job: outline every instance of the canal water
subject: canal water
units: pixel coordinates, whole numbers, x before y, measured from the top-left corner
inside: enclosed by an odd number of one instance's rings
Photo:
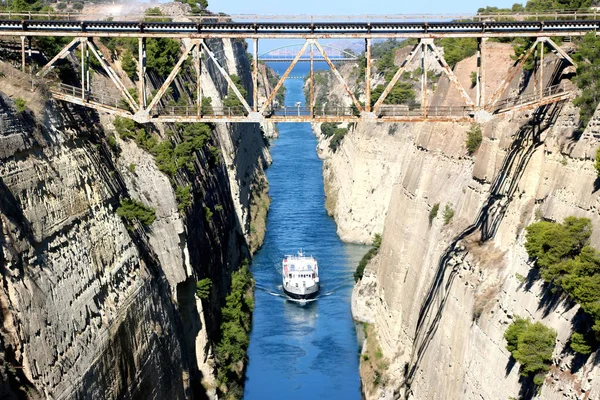
[[[252,271],[256,281],[255,306],[248,356],[249,360],[246,376],[244,400],[284,399],[288,400],[327,399],[360,399],[359,362],[359,346],[350,309],[350,299],[353,282],[353,271],[367,248],[363,246],[345,244],[337,237],[335,222],[326,214],[321,161],[316,154],[317,141],[308,123],[283,123],[279,126],[279,138],[271,142],[272,165],[267,171],[272,201],[267,222],[267,230],[264,243],[253,259]],[[303,305],[286,299],[281,290],[281,262],[285,254],[296,254],[300,249],[316,258],[319,264],[321,293],[317,300]],[[304,104],[303,81],[298,79],[286,80],[286,105]],[[281,76],[286,65],[278,67]]]

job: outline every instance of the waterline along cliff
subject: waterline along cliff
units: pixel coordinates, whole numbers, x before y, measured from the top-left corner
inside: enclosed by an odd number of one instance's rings
[[[364,323],[367,336],[361,355],[362,392],[367,398],[454,399],[561,398],[591,399],[598,396],[598,369],[591,319],[595,314],[558,280],[551,281],[524,246],[535,238],[526,228],[540,223],[555,227],[569,217],[588,218],[594,231],[580,243],[600,247],[596,159],[599,111],[594,112],[589,123],[580,121],[580,109],[571,101],[519,111],[478,124],[440,122],[383,124],[379,123],[321,124],[313,127],[320,141],[318,149],[323,161],[328,210],[338,223],[338,233],[348,241],[376,244],[357,272],[352,301],[353,318]],[[565,66],[554,54],[547,54],[519,72],[507,91],[511,95],[539,90],[539,85],[564,85],[580,94],[573,81],[573,68]],[[545,356],[539,358],[539,369],[525,370],[526,362],[507,349],[507,339],[516,323],[548,330],[551,341]],[[489,42],[484,62],[489,67],[483,83],[488,94],[493,92],[513,62],[513,44]],[[431,61],[429,106],[444,106],[460,103],[461,98]],[[398,92],[399,102],[410,105],[421,98],[418,62],[408,68]],[[474,96],[476,56],[467,54],[460,57],[453,69],[459,82]],[[324,98],[349,105],[349,99],[338,98],[343,90],[331,74],[319,78]],[[398,45],[384,57],[396,63],[405,58],[410,46]],[[385,63],[375,62],[373,86],[385,81]],[[357,79],[355,66],[340,66],[342,75],[350,82]],[[588,337],[583,351],[577,352],[577,338]],[[443,47],[446,54],[461,44],[455,42]],[[571,53],[576,49],[574,43],[563,43],[563,48]],[[539,73],[541,61],[549,72],[542,78]]]
[[[227,346],[230,334],[223,324],[230,317],[224,311],[239,306],[244,314],[241,328],[249,334],[252,305],[252,282],[246,265],[262,241],[268,202],[265,168],[271,162],[264,131],[273,132],[273,127],[254,124],[189,124],[139,125],[131,121],[49,99],[44,81],[35,80],[11,66],[10,57],[0,63],[0,264],[2,270],[0,356],[0,398],[235,398],[240,396],[245,366],[245,345],[241,342],[237,357]],[[210,44],[248,96],[252,96],[251,70],[243,42],[214,39]],[[227,83],[210,67],[201,71],[204,94],[216,107],[228,99]],[[126,80],[129,67],[126,41],[100,43],[113,51],[112,68]],[[166,98],[173,102],[186,101],[190,76],[178,77]],[[57,73],[76,75],[78,70],[77,57],[68,57]],[[93,70],[92,86],[110,88],[110,80],[100,70]],[[165,78],[157,63],[149,74],[151,91]],[[155,50],[179,52],[184,43],[163,41]],[[241,292],[241,306],[228,299],[233,283]]]

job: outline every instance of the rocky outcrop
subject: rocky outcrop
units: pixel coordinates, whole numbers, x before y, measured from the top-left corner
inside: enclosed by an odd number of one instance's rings
[[[264,170],[270,161],[267,143],[258,125],[217,126],[210,143],[221,150],[218,158],[207,149],[197,154],[194,173],[175,176],[176,185],[192,185],[193,206],[185,213],[179,213],[172,181],[157,169],[153,157],[134,143],[116,138],[119,152],[105,140],[112,127],[110,117],[79,108],[44,100],[40,92],[29,94],[25,88],[3,79],[0,103],[0,266],[2,270],[0,350],[0,396],[59,398],[182,398],[215,396],[213,346],[219,335],[220,308],[229,289],[231,275],[249,255],[250,227],[267,214],[256,209],[268,191]],[[156,220],[147,229],[138,224],[126,224],[115,212],[123,197],[132,197],[156,209]],[[249,87],[249,68],[242,42],[211,42],[229,62],[229,74],[237,73]],[[209,68],[204,86],[216,105],[227,92],[226,84]],[[196,298],[196,280],[210,278],[214,286],[207,300]],[[18,113],[14,105],[15,97],[26,97],[28,110]],[[14,70],[10,73],[26,82],[27,78]],[[253,248],[258,247],[261,238],[255,238]],[[159,134],[163,127],[153,128]]]
[[[325,175],[331,187],[327,194],[336,198],[334,217],[347,237],[363,242],[379,227],[383,227],[383,241],[378,255],[367,267],[364,278],[354,288],[352,304],[355,317],[372,323],[384,358],[390,361],[383,378],[362,382],[367,398],[462,399],[528,398],[536,394],[519,376],[518,369],[505,347],[504,332],[516,315],[531,318],[555,329],[558,333],[553,366],[541,390],[541,398],[594,398],[600,390],[595,354],[587,358],[575,357],[568,345],[570,335],[580,322],[577,306],[563,298],[552,295],[531,267],[524,249],[524,227],[539,218],[558,221],[570,215],[589,217],[596,229],[592,237],[592,245],[600,247],[600,216],[597,211],[599,198],[595,185],[597,175],[592,158],[598,145],[597,124],[593,121],[579,138],[576,132],[578,112],[571,102],[507,115],[482,125],[484,141],[472,157],[464,148],[468,124],[446,123],[363,125],[350,130],[335,153],[325,150]],[[491,94],[509,65],[510,46],[491,42],[486,62],[495,69],[486,75],[487,94]],[[456,104],[458,96],[440,82],[431,104]],[[466,59],[455,68],[456,75],[466,88],[474,59]],[[535,80],[524,74],[509,91],[532,91]],[[446,205],[455,212],[446,225],[442,215]],[[435,204],[440,204],[438,215],[430,221],[430,212]],[[556,59],[546,58],[548,71],[557,63]]]

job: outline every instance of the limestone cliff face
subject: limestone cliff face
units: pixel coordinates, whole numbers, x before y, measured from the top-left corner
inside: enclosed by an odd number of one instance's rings
[[[264,169],[270,161],[267,144],[258,125],[218,126],[211,141],[222,153],[214,164],[208,151],[198,155],[195,174],[175,177],[177,184],[192,184],[193,205],[184,217],[180,214],[170,178],[158,171],[152,156],[130,141],[117,140],[121,150],[118,156],[107,143],[106,134],[112,130],[111,117],[43,99],[43,92],[30,93],[15,80],[3,79],[0,107],[0,263],[2,269],[0,351],[0,398],[144,398],[169,399],[214,396],[214,366],[211,345],[218,337],[219,310],[228,291],[231,274],[249,254],[250,226],[265,215],[253,210],[267,191]],[[156,209],[156,220],[148,229],[138,225],[128,228],[115,211],[124,196],[140,200]],[[224,57],[232,61],[228,73],[237,73],[248,86],[248,64],[242,42],[213,43],[223,49]],[[206,72],[207,91],[212,90],[214,105],[227,93],[225,83],[211,70]],[[206,276],[214,282],[210,298],[202,301],[194,295],[196,281]],[[13,98],[24,97],[30,110],[21,113],[16,111]],[[26,81],[26,77],[13,70],[10,75]]]
[[[374,324],[375,335],[388,366],[376,383],[362,367],[363,391],[369,399],[402,397],[414,399],[501,399],[534,396],[519,380],[518,365],[512,364],[502,335],[516,315],[532,318],[558,330],[553,366],[541,390],[541,398],[596,398],[600,392],[595,354],[583,360],[574,357],[567,346],[570,335],[578,323],[578,306],[549,293],[530,265],[524,247],[524,228],[538,218],[560,221],[570,215],[590,217],[595,228],[592,244],[600,247],[599,197],[594,185],[597,176],[592,159],[599,144],[598,127],[599,111],[580,138],[574,135],[578,120],[578,110],[568,103],[507,115],[482,125],[484,137],[482,145],[472,157],[466,153],[465,140],[469,124],[445,123],[359,125],[347,134],[338,150],[334,154],[322,144],[329,199],[333,198],[334,216],[347,237],[361,242],[380,229],[384,238],[379,253],[367,267],[364,277],[354,289],[352,306],[355,318]],[[509,66],[510,46],[492,43],[486,63],[495,66],[485,81],[489,96]],[[458,104],[458,94],[453,94],[447,84],[439,83],[431,104]],[[468,58],[454,69],[460,81],[466,86],[475,61]],[[534,77],[522,76],[509,90],[533,91]],[[446,204],[456,213],[446,226],[442,216]],[[429,214],[437,202],[441,210],[430,225]],[[546,59],[547,71],[557,64],[557,59]]]

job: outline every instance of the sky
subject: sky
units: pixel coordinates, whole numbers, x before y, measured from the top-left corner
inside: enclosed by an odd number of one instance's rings
[[[381,15],[426,13],[431,14],[443,13],[476,12],[478,8],[487,6],[508,7],[519,1],[511,0],[398,0],[314,0],[301,0],[297,1],[279,0],[209,0],[209,9],[214,12],[223,12],[231,14],[299,14],[322,15],[352,15],[377,14]]]

